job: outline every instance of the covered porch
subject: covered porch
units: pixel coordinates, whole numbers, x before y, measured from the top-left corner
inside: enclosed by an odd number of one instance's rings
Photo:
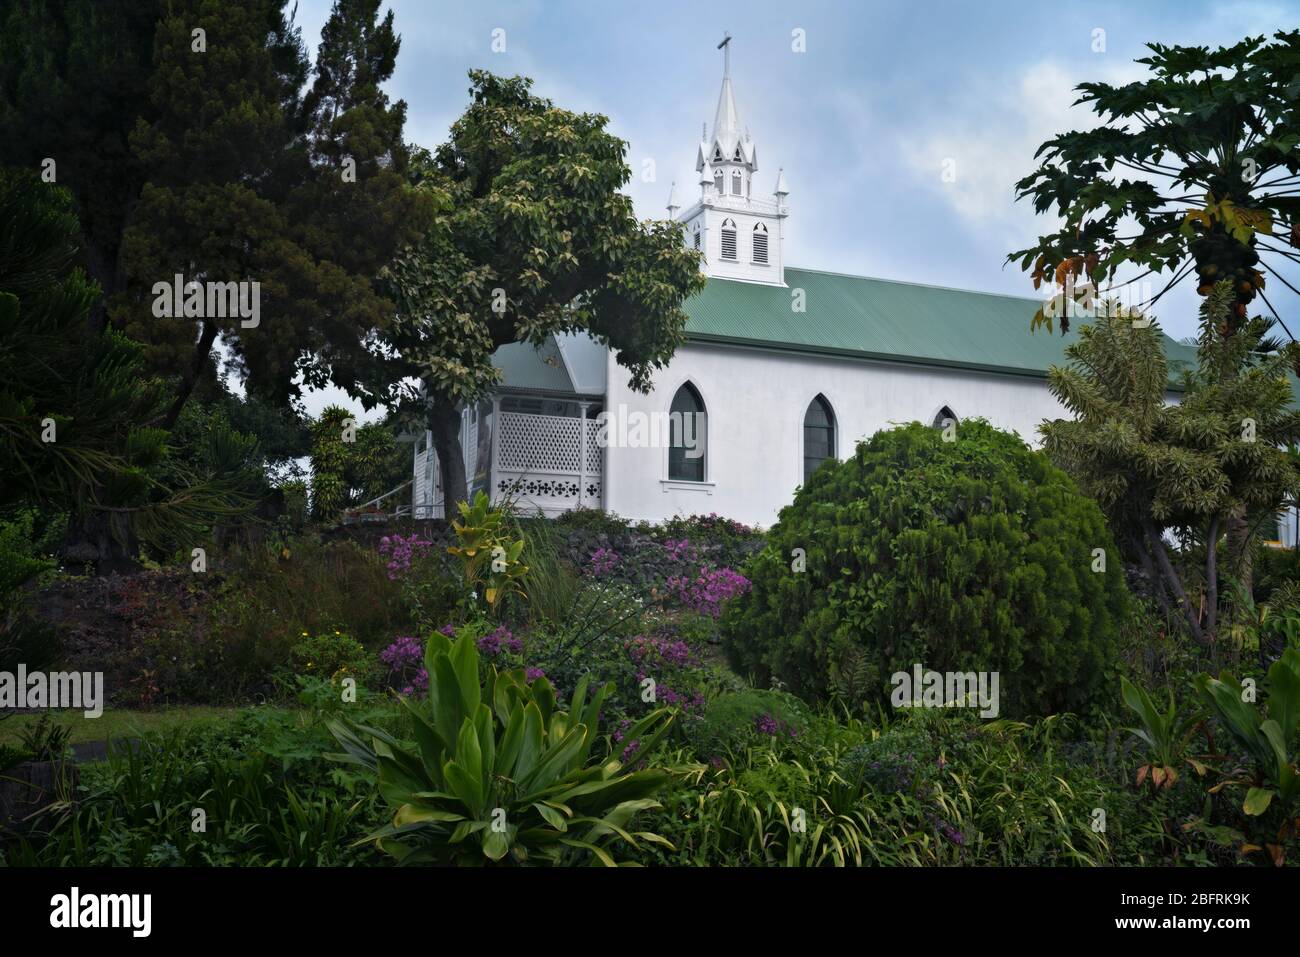
[[[461,437],[467,484],[470,496],[484,490],[494,503],[510,503],[521,513],[554,516],[577,507],[603,508],[604,449],[597,443],[599,399],[590,396],[565,401],[538,397],[503,395],[462,412]],[[417,519],[445,518],[446,513],[441,474],[430,431],[415,440],[410,514]]]
[[[520,342],[498,349],[493,362],[501,372],[502,386],[494,396],[462,409],[460,433],[468,493],[486,492],[494,503],[509,503],[522,513],[555,516],[575,508],[604,508],[604,450],[598,442],[598,417],[604,406],[606,351],[584,335],[554,337],[538,348]],[[410,512],[417,519],[446,518],[446,506],[432,433],[414,437],[413,472]]]

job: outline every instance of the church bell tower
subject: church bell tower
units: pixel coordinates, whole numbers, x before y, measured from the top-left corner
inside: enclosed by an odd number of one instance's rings
[[[700,199],[679,214],[675,186],[671,189],[668,204],[669,217],[683,223],[686,244],[703,252],[702,267],[708,276],[785,286],[783,271],[783,223],[788,214],[787,191],[783,171],[778,171],[773,193],[765,197],[755,191],[755,175],[759,170],[756,144],[740,121],[731,80],[730,55],[732,38],[726,34],[718,46],[724,53],[723,79],[712,128],[705,127],[697,149],[696,166],[700,189]]]

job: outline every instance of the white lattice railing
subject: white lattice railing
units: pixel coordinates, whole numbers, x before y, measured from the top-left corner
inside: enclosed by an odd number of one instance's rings
[[[521,504],[553,513],[584,505],[599,506],[602,492],[603,451],[597,444],[598,425],[596,420],[503,411],[499,416],[492,483],[495,497],[510,497]],[[586,438],[584,455],[584,426]]]

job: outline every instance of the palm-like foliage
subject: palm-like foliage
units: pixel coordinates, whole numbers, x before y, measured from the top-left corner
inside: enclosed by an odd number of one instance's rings
[[[613,685],[600,688],[588,700],[586,678],[577,683],[569,711],[557,710],[553,688],[543,676],[529,683],[522,671],[499,672],[489,665],[485,682],[480,681],[479,658],[472,631],[463,630],[454,642],[439,633],[430,637],[425,651],[430,693],[426,702],[400,699],[414,726],[413,746],[377,729],[334,720],[329,727],[346,752],[336,757],[374,772],[381,795],[395,811],[392,823],[370,837],[402,863],[521,863],[564,864],[592,861],[614,866],[610,845],[621,841],[634,851],[643,842],[668,844],[656,834],[628,829],[636,813],[661,806],[651,796],[669,780],[670,771],[654,768],[634,769],[617,757],[595,758],[601,708]],[[671,724],[671,713],[662,708],[642,718],[624,734],[639,756],[649,755]]]
[[[1190,716],[1180,717],[1171,690],[1166,709],[1157,708],[1150,696],[1145,690],[1121,676],[1122,699],[1127,707],[1136,714],[1142,727],[1128,729],[1148,745],[1150,758],[1149,763],[1138,768],[1136,784],[1140,785],[1149,776],[1154,788],[1171,787],[1178,779],[1177,764],[1181,761],[1190,738],[1201,721],[1200,712],[1193,712]]]
[[[1274,514],[1294,491],[1299,473],[1284,447],[1300,438],[1300,414],[1290,406],[1292,392],[1286,369],[1294,359],[1295,345],[1271,352],[1263,351],[1270,323],[1256,318],[1228,336],[1222,323],[1235,295],[1228,283],[1220,283],[1201,308],[1197,369],[1181,369],[1183,402],[1166,405],[1169,370],[1158,325],[1105,313],[1080,331],[1080,339],[1065,350],[1071,365],[1049,371],[1049,388],[1075,418],[1045,423],[1041,428],[1046,451],[1099,501],[1115,533],[1133,557],[1143,562],[1166,608],[1178,605],[1196,636],[1209,640],[1215,632],[1218,598],[1217,545],[1227,517],[1246,513]],[[1164,534],[1170,530],[1205,548],[1207,606],[1204,619],[1194,605],[1187,585],[1169,557]]]

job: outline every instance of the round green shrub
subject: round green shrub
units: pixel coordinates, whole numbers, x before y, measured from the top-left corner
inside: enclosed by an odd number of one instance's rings
[[[877,433],[845,461],[825,463],[782,511],[764,549],[745,567],[753,590],[728,604],[721,623],[725,648],[734,667],[763,685],[775,680],[809,701],[839,696],[871,705],[889,702],[891,674],[913,670],[998,672],[1002,717],[1085,709],[1102,688],[1129,604],[1121,559],[1098,506],[1079,492],[1072,479],[1016,437],[973,419],[961,423],[954,441],[945,441],[941,431],[917,424]],[[1098,548],[1105,550],[1104,571],[1093,571]]]

